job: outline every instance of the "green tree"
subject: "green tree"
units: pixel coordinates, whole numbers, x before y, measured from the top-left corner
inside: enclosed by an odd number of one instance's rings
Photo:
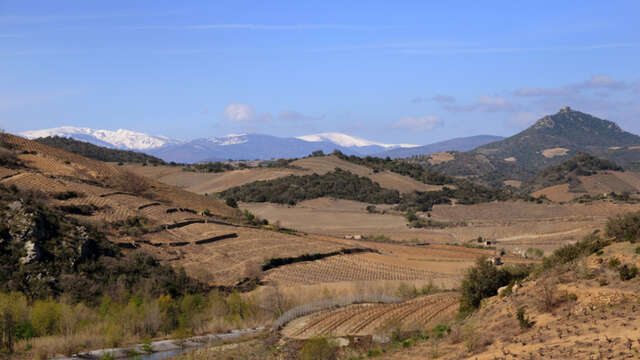
[[[476,262],[475,266],[469,268],[462,282],[461,289],[460,314],[467,314],[475,310],[480,306],[482,299],[496,295],[499,288],[508,284],[510,280],[509,274],[505,271],[500,270],[485,257],[480,257]]]

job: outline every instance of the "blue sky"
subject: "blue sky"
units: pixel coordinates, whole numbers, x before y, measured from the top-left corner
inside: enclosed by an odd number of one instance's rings
[[[295,136],[318,132],[338,131],[379,141],[424,144],[453,137],[480,134],[510,135],[564,105],[618,122],[623,128],[640,134],[640,1],[471,1],[467,2],[403,1],[56,1],[0,0],[0,127],[12,132],[68,125],[112,129],[123,128],[187,139],[245,132]]]

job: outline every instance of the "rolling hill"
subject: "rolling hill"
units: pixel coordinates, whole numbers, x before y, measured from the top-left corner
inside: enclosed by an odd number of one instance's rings
[[[448,152],[444,154],[415,157],[411,160],[427,166],[435,170],[451,176],[460,176],[494,186],[499,186],[506,180],[526,181],[535,175],[537,171],[548,166],[559,164],[581,153],[588,153],[603,159],[613,161],[628,170],[640,170],[640,136],[624,131],[615,123],[564,107],[558,113],[541,118],[535,124],[523,131],[509,138],[481,146],[469,152]]]
[[[164,160],[139,152],[124,150],[119,150],[100,146],[66,137],[52,136],[53,137],[38,138],[34,141],[47,145],[96,160],[108,162],[113,162],[151,164],[157,164],[155,165],[165,164]]]

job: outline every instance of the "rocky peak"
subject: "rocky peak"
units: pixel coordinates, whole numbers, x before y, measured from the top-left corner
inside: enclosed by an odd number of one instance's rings
[[[556,124],[552,117],[550,116],[545,116],[537,121],[533,126],[534,129],[553,128],[554,128]]]

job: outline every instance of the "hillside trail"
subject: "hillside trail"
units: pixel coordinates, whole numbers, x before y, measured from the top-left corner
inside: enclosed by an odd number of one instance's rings
[[[551,233],[543,234],[526,234],[509,237],[501,238],[496,239],[496,241],[509,241],[527,239],[536,238],[540,238],[553,237],[573,234],[587,229],[584,227],[579,228],[567,231]]]

